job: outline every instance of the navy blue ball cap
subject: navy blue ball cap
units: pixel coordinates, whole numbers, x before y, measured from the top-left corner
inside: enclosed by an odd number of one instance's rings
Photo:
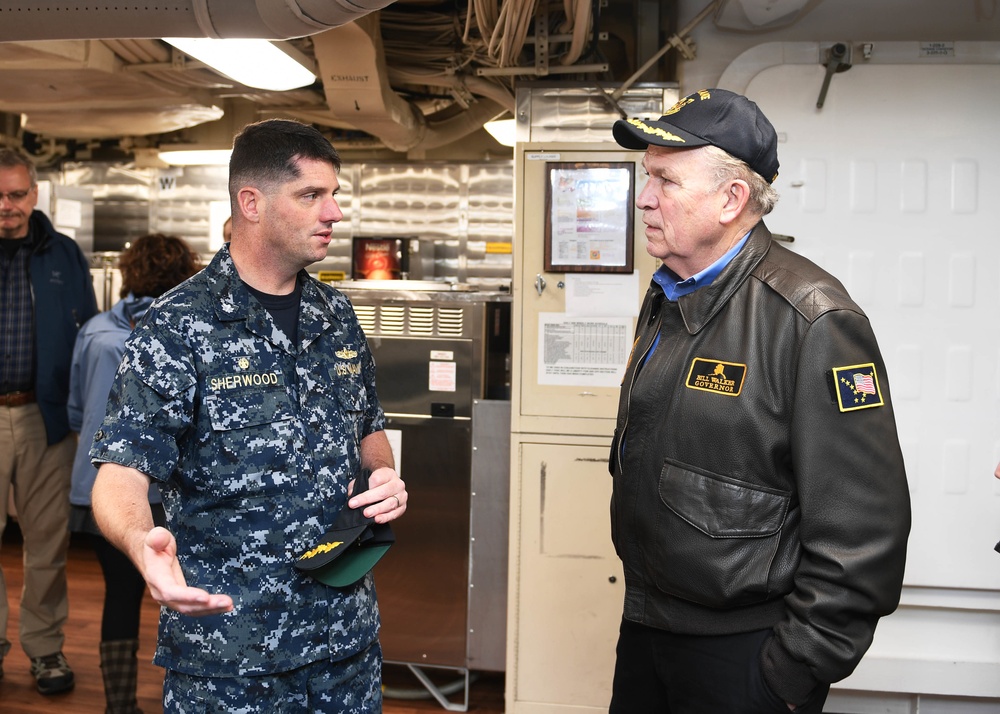
[[[644,150],[650,145],[685,148],[713,145],[742,160],[771,184],[777,178],[779,165],[777,154],[777,135],[774,128],[755,103],[746,97],[723,89],[711,88],[690,94],[679,101],[657,120],[644,120],[636,118],[616,121],[613,126],[613,135],[617,143],[626,149]]]
[[[354,585],[366,575],[396,540],[389,524],[376,524],[373,518],[364,517],[363,508],[352,509],[345,503],[332,528],[294,562],[295,567],[327,585],[342,588]],[[363,470],[355,481],[354,496],[368,489],[369,470]]]

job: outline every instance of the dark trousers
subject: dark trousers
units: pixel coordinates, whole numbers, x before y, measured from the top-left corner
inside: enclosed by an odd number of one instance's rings
[[[765,684],[759,663],[760,646],[771,635],[771,630],[716,636],[681,635],[623,620],[620,631],[610,714],[787,714],[792,711],[803,714],[820,714],[830,686],[817,687],[806,702],[792,710]]]
[[[117,640],[136,640],[139,636],[141,606],[146,587],[145,581],[130,559],[101,536],[91,535],[91,544],[97,556],[105,581],[105,597],[102,617],[101,640],[105,642]]]
[[[139,639],[139,632],[141,608],[147,585],[142,576],[128,557],[100,535],[90,532],[90,542],[100,565],[105,583],[105,596],[102,615],[101,642]],[[151,504],[154,523],[162,527],[166,521],[162,504]],[[92,526],[96,532],[96,523]]]

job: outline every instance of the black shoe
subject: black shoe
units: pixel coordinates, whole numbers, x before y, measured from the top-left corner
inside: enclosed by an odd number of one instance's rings
[[[61,651],[46,656],[31,658],[31,674],[35,678],[38,691],[46,695],[55,694],[70,691],[74,686],[74,674]]]

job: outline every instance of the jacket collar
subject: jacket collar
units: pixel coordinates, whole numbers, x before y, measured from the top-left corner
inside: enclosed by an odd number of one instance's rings
[[[265,308],[251,298],[250,292],[238,274],[230,254],[228,245],[223,245],[205,270],[218,319],[223,322],[243,320],[251,332],[290,352],[295,352],[306,347],[335,323],[334,311],[326,295],[304,269],[299,272],[298,278],[302,287],[301,305],[299,319],[299,345],[295,350],[287,337],[278,329]]]
[[[44,249],[47,244],[50,240],[50,235],[56,232],[51,222],[43,211],[34,209],[29,217],[27,240],[25,246],[30,252],[34,253]]]
[[[742,285],[770,250],[772,235],[761,220],[755,227],[743,248],[723,270],[721,274],[710,284],[678,299],[678,305],[687,330],[691,334],[697,334],[725,305]]]

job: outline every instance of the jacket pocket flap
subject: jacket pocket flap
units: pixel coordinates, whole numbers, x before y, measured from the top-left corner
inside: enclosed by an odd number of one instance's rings
[[[205,403],[215,430],[222,431],[265,425],[291,419],[293,412],[287,393],[282,390],[246,390],[222,395],[212,394],[205,397]]]
[[[789,501],[788,494],[705,473],[698,472],[668,462],[661,473],[659,484],[659,494],[663,503],[679,517],[711,537],[727,538],[766,537],[778,532],[783,524]]]

